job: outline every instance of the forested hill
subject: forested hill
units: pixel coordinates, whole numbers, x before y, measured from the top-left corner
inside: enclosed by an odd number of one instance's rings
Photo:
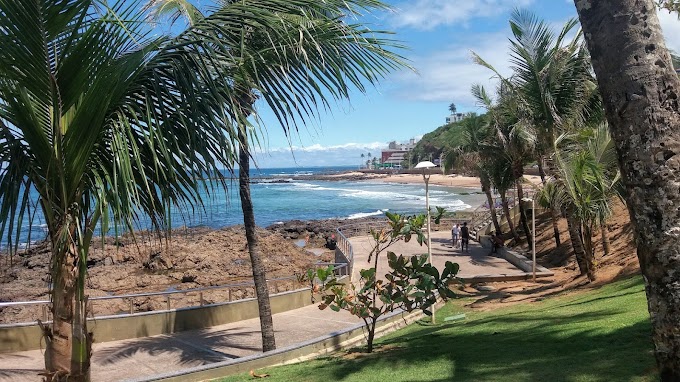
[[[425,160],[434,160],[440,158],[440,155],[447,158],[444,160],[451,162],[453,158],[449,155],[460,140],[461,129],[467,118],[461,121],[443,125],[437,128],[433,131],[424,135],[413,150],[413,155],[411,155],[412,166],[420,161]],[[475,118],[479,118],[483,116],[480,116],[473,113],[469,116]],[[449,162],[446,167],[451,167]]]

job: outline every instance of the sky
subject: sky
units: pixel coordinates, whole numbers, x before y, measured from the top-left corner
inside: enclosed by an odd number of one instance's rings
[[[395,11],[367,15],[361,20],[375,30],[389,30],[396,33],[394,37],[409,47],[401,54],[409,59],[417,73],[407,70],[395,72],[383,80],[380,85],[364,94],[354,90],[349,101],[335,104],[328,113],[321,113],[318,120],[288,140],[271,112],[262,104],[258,105],[258,113],[266,126],[266,137],[256,155],[256,165],[260,168],[360,165],[362,154],[380,155],[390,141],[405,142],[412,138],[418,138],[444,124],[449,112],[449,104],[455,103],[459,112],[484,112],[476,104],[470,93],[471,85],[478,83],[492,89],[494,85],[493,73],[471,61],[471,51],[475,52],[505,75],[510,74],[508,42],[511,35],[508,20],[514,8],[528,9],[553,26],[557,32],[568,19],[578,16],[572,0],[386,0]],[[659,17],[670,49],[680,52],[680,23],[676,15],[661,11]]]

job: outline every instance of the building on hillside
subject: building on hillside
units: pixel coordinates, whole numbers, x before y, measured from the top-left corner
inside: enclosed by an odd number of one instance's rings
[[[408,153],[416,146],[417,141],[413,138],[407,143],[398,143],[395,141],[389,142],[387,150],[382,150],[381,155],[381,163],[383,167],[387,167],[400,168],[402,164],[407,158]]]
[[[460,113],[454,113],[447,117],[446,118],[446,124],[448,124],[458,122],[463,120],[467,115],[468,114]]]

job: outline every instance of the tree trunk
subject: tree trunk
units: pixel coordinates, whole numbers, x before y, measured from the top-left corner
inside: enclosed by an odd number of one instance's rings
[[[514,225],[513,217],[511,216],[508,202],[506,194],[503,190],[500,192],[502,204],[507,223],[511,233],[515,241],[515,243],[519,243],[520,239],[516,229]]]
[[[480,182],[482,187],[482,191],[486,194],[487,200],[488,206],[489,204],[489,209],[496,234],[501,234],[502,232],[498,219],[496,212],[495,205],[491,191],[491,186],[489,178],[485,174],[480,174]]]
[[[371,318],[371,323],[366,325],[368,329],[367,347],[367,351],[368,353],[372,353],[373,349],[373,345],[375,333],[377,319],[375,319]]]
[[[554,233],[554,237],[556,248],[558,248],[561,244],[561,240],[558,225],[558,223],[560,216],[558,209],[557,210],[558,206],[552,205],[555,204],[551,202],[550,209],[551,215],[550,215]],[[544,165],[545,157],[541,154],[538,159],[538,166],[542,184],[545,185],[546,181],[546,174]],[[553,169],[551,169],[552,174],[554,177],[557,172]],[[549,163],[553,163],[550,160]],[[547,167],[550,169],[550,166]]]
[[[583,240],[584,244],[585,260],[587,268],[587,276],[590,281],[595,281],[596,277],[595,272],[594,249],[592,238],[592,234],[593,232],[592,227],[584,226],[583,229]]]
[[[603,248],[604,256],[608,256],[609,255],[611,251],[611,247],[608,235],[607,236],[608,229],[607,231],[606,225],[604,219],[600,219],[600,228],[601,240]]]
[[[253,277],[258,305],[262,339],[262,346],[264,352],[270,351],[276,349],[272,316],[264,265],[262,261],[259,246],[258,239],[255,231],[256,227],[250,191],[250,179],[249,175],[250,157],[248,139],[244,126],[240,126],[238,135],[239,141],[239,191],[244,221],[244,225],[252,268]]]
[[[625,197],[636,237],[638,257],[644,277],[655,346],[655,353],[661,379],[665,381],[680,381],[680,271],[680,209],[680,193],[677,186],[680,182],[680,109],[678,101],[680,90],[680,80],[675,72],[659,25],[654,2],[650,0],[627,0],[593,1],[575,1],[599,85],[613,139],[616,145],[618,159],[626,192]]]
[[[581,275],[588,275],[588,264],[586,260],[586,256],[580,229],[579,230],[580,225],[577,220],[573,218],[571,214],[567,214],[567,221],[568,229],[575,258],[577,262],[579,269]]]
[[[551,205],[549,209],[550,209],[551,215],[551,220],[553,228],[554,234],[554,238],[556,246],[557,249],[561,244],[560,231],[559,233],[558,222],[560,217],[559,212],[555,207]]]
[[[87,330],[87,302],[83,293],[86,267],[81,265],[75,244],[63,245],[57,245],[53,243],[52,252],[55,257],[55,272],[52,276],[52,310],[53,320],[51,328],[43,327],[46,342],[45,359],[46,370],[54,376],[54,380],[83,381],[90,381],[90,367],[92,336]]]

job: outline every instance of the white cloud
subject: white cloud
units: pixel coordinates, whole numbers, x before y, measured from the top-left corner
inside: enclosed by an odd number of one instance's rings
[[[670,13],[667,11],[659,10],[658,13],[659,20],[661,25],[666,42],[668,48],[676,54],[680,54],[680,20],[678,20],[678,15],[675,13]]]
[[[398,27],[411,27],[416,29],[429,30],[433,29],[441,25],[449,25],[459,23],[467,23],[470,19],[480,17],[490,17],[499,15],[513,8],[520,8],[525,7],[533,3],[533,0],[418,0],[414,1],[401,3],[396,6],[397,12],[394,14],[392,22]]]
[[[470,108],[475,107],[475,101],[470,92],[471,86],[477,82],[492,92],[497,80],[493,79],[494,73],[488,69],[474,63],[471,57],[472,50],[487,62],[496,68],[504,76],[508,76],[510,72],[508,60],[509,56],[508,33],[484,34],[470,37],[463,42],[449,45],[431,56],[419,58],[412,58],[416,67],[419,71],[419,75],[408,72],[403,72],[394,79],[399,85],[396,91],[397,95],[411,100],[455,102],[460,106]]]
[[[274,148],[266,151],[270,153],[278,152],[277,153],[285,152],[283,153],[298,152],[320,152],[332,150],[378,150],[386,147],[388,143],[382,142],[373,142],[371,143],[348,143],[337,145],[326,146],[319,144],[315,144],[307,146],[295,146],[280,148]]]
[[[371,143],[350,143],[339,145],[326,146],[318,144],[302,147],[295,146],[282,148],[274,148],[255,153],[255,159],[258,166],[262,168],[308,167],[315,166],[348,166],[359,165],[362,161],[365,162],[367,157],[361,159],[361,154],[367,155],[369,153],[374,157],[379,157],[382,150],[387,148],[388,142],[373,142]]]

